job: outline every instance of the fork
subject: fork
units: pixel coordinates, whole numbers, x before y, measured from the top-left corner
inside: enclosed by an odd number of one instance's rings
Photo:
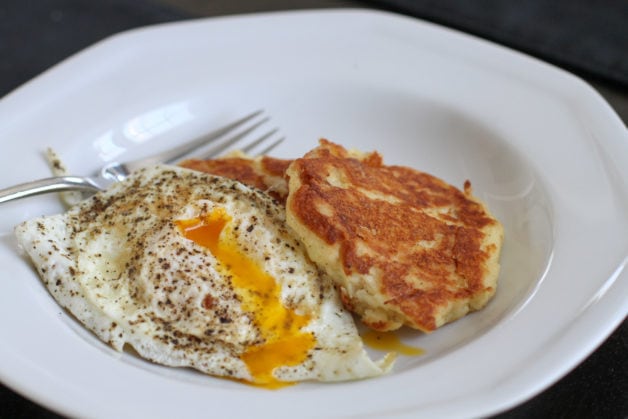
[[[143,158],[122,163],[112,162],[107,164],[94,174],[90,176],[59,176],[46,178],[20,184],[0,190],[0,203],[41,194],[53,192],[78,191],[92,193],[106,189],[111,184],[125,179],[133,172],[139,169],[161,163],[172,164],[198,150],[202,150],[202,154],[197,154],[194,158],[206,159],[218,156],[228,148],[248,136],[264,123],[268,122],[269,118],[262,116],[264,110],[259,110],[199,138],[160,153]],[[265,142],[272,141],[279,129],[274,128],[239,149],[247,154]],[[255,154],[260,155],[268,153],[285,139],[282,137],[273,141]],[[248,127],[239,132],[233,132],[242,127],[249,123]],[[204,147],[213,144],[211,148],[203,151]]]

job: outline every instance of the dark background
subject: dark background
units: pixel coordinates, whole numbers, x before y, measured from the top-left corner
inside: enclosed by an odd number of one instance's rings
[[[582,77],[601,93],[626,123],[628,119],[628,1],[536,0],[521,1],[485,0],[384,0],[362,1],[302,0],[270,0],[263,2],[248,0],[96,0],[0,0],[0,97],[72,54],[116,32],[149,24],[199,17],[278,10],[337,7],[362,7],[377,8],[411,15],[468,32],[533,55],[569,70]],[[583,363],[554,385],[534,398],[496,417],[501,419],[522,418],[628,418],[628,322],[624,323]],[[55,418],[59,416],[0,385],[0,418]]]

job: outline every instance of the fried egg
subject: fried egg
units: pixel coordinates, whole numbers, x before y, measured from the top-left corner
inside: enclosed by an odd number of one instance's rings
[[[98,337],[120,352],[128,344],[142,357],[163,365],[194,368],[211,375],[227,377],[271,388],[305,380],[336,381],[379,376],[391,368],[394,356],[390,354],[377,361],[370,360],[351,316],[343,307],[330,281],[320,274],[286,224],[284,209],[266,195],[237,181],[177,167],[157,166],[142,171],[75,206],[64,214],[42,217],[22,223],[14,229],[19,245],[30,258],[52,296]]]

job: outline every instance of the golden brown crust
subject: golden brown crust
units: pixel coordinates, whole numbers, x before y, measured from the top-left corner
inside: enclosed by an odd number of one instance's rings
[[[287,169],[293,160],[285,159],[280,159],[267,156],[262,156],[260,160],[263,171],[269,175],[283,178]]]
[[[346,306],[361,315],[364,322],[375,329],[386,330],[397,328],[403,323],[425,331],[433,330],[442,324],[483,305],[495,291],[496,274],[489,272],[501,244],[501,226],[471,194],[470,184],[466,184],[463,192],[435,177],[407,167],[383,165],[380,154],[374,153],[361,155],[322,139],[321,145],[292,164],[289,169],[290,191],[287,210],[289,214],[288,220],[305,242],[313,236],[324,246],[337,250],[336,261],[340,266],[334,273]],[[334,256],[313,251],[312,259],[329,268]],[[374,288],[380,295],[364,297],[364,283],[373,282],[364,278],[376,277]],[[487,243],[487,237],[497,232],[498,243]]]
[[[250,158],[243,155],[240,157],[227,157],[209,160],[189,159],[182,162],[179,165],[186,168],[225,177],[236,180],[266,192],[284,205],[287,197],[287,185],[283,175],[292,160],[281,159],[265,156],[254,158]]]

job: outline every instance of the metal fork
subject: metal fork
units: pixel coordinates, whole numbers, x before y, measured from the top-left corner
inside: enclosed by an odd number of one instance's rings
[[[259,127],[268,121],[269,117],[262,117],[263,111],[259,110],[197,139],[151,156],[123,163],[113,162],[104,166],[96,173],[90,176],[56,176],[24,183],[0,190],[0,203],[41,194],[53,192],[78,191],[94,193],[103,190],[113,183],[124,180],[130,174],[138,169],[161,163],[173,164],[197,150],[203,150],[193,156],[197,159],[206,159],[218,156],[228,148],[251,134]],[[272,141],[264,148],[254,154],[260,155],[267,153],[282,142],[284,138],[275,139],[278,129],[274,128],[239,149],[248,153],[267,142]],[[201,149],[210,144],[214,145],[206,151]],[[244,130],[233,133],[240,128]]]

